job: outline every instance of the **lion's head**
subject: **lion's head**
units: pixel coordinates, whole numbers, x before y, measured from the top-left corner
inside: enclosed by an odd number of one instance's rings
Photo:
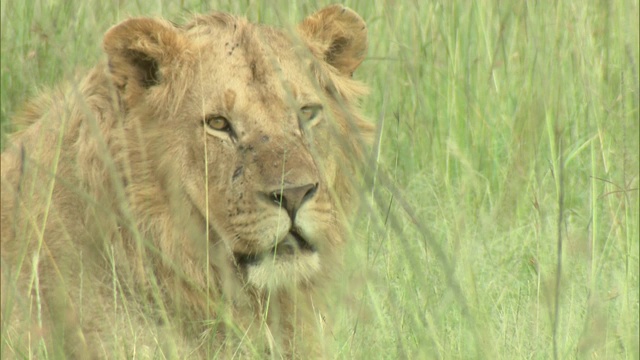
[[[185,195],[180,201],[189,202],[209,231],[208,239],[230,252],[248,283],[259,288],[275,288],[283,284],[310,281],[329,264],[323,263],[344,239],[343,207],[350,207],[353,165],[361,156],[362,138],[370,135],[371,126],[358,116],[355,102],[364,89],[350,77],[364,58],[366,49],[366,26],[355,12],[341,6],[330,6],[305,19],[293,33],[253,24],[222,12],[198,17],[181,27],[156,19],[131,19],[112,28],[105,36],[104,47],[109,59],[109,69],[124,111],[141,125],[133,133],[144,132],[145,150],[165,186]]]

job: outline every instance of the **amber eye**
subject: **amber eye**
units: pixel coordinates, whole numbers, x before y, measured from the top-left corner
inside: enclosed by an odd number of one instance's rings
[[[317,118],[320,113],[322,109],[322,105],[316,104],[312,104],[314,105],[308,105],[304,106],[300,109],[300,113],[301,119],[304,122],[311,122]]]
[[[227,132],[231,130],[229,122],[225,117],[218,115],[210,115],[205,118],[204,122],[208,128],[217,131]]]

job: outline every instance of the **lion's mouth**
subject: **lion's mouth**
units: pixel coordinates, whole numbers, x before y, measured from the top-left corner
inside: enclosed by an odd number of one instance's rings
[[[316,247],[303,238],[298,232],[292,229],[286,236],[271,249],[260,253],[249,254],[239,253],[234,253],[236,262],[239,266],[244,267],[257,264],[266,258],[280,258],[293,256],[306,253],[311,254],[317,251]]]

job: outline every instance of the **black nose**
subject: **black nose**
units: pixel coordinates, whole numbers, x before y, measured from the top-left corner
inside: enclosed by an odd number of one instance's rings
[[[305,202],[313,197],[317,190],[318,184],[307,184],[302,186],[286,187],[273,191],[268,194],[269,199],[279,206],[287,210],[292,222],[294,221],[297,211]]]

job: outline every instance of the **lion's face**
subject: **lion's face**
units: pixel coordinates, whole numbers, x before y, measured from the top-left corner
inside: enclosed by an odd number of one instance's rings
[[[308,279],[321,268],[321,254],[334,248],[342,241],[341,234],[333,230],[337,219],[329,192],[335,169],[324,169],[325,163],[334,162],[320,156],[320,139],[326,140],[328,131],[323,99],[309,79],[309,67],[305,69],[293,51],[281,46],[274,49],[270,43],[257,41],[259,34],[244,33],[245,39],[238,39],[232,28],[223,28],[215,36],[211,36],[201,51],[209,52],[194,80],[197,89],[188,98],[194,102],[185,107],[191,110],[182,120],[192,126],[181,129],[186,133],[179,138],[196,140],[184,144],[191,174],[186,177],[186,189],[191,199],[203,215],[209,210],[209,226],[233,253],[238,264],[245,269],[249,281],[258,286],[273,286],[285,279]],[[205,174],[204,163],[209,164]],[[223,49],[215,53],[210,49]]]
[[[358,132],[368,130],[350,111],[349,88],[340,89],[340,80],[348,84],[352,72],[362,60],[366,46],[366,33],[362,20],[353,12],[335,5],[313,15],[300,25],[297,36],[254,25],[225,14],[217,14],[197,18],[182,29],[155,20],[134,19],[113,28],[105,38],[105,48],[110,57],[110,70],[129,116],[140,118],[159,171],[193,207],[209,233],[209,240],[227,250],[249,283],[259,288],[274,288],[291,283],[310,281],[327,265],[326,261],[344,240],[344,229],[340,220],[343,203],[338,199],[348,182],[350,141],[348,132],[357,139]]]

